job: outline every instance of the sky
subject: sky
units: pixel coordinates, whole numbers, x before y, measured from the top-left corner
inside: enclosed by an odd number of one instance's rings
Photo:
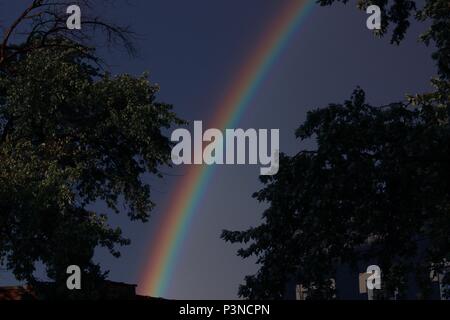
[[[353,1],[348,5],[337,4],[332,7],[314,7],[273,66],[238,124],[242,128],[280,129],[280,149],[289,155],[309,146],[295,139],[294,131],[305,119],[307,111],[326,106],[330,103],[340,103],[349,98],[356,86],[360,86],[366,91],[368,102],[373,105],[380,105],[404,99],[405,95],[429,90],[429,80],[436,70],[430,57],[431,51],[416,40],[424,25],[413,24],[404,42],[398,46],[389,44],[389,37],[378,39],[366,27],[367,14],[357,9]],[[174,105],[174,111],[182,118],[190,121],[210,119],[248,55],[267,31],[267,27],[288,0],[190,0],[136,0],[118,1],[96,9],[99,13],[118,24],[129,25],[136,34],[135,43],[139,54],[131,58],[123,49],[101,47],[99,51],[114,74],[127,73],[139,75],[146,71],[150,73],[150,80],[159,84],[161,89],[157,99]],[[260,224],[262,212],[267,205],[259,203],[250,196],[262,187],[258,179],[259,165],[215,166],[213,177],[201,201],[179,255],[165,298],[182,299],[235,299],[245,275],[254,274],[258,268],[253,259],[243,260],[236,256],[237,245],[231,245],[220,239],[221,230],[242,230]],[[131,245],[122,248],[122,255],[118,260],[102,249],[97,250],[95,258],[106,269],[110,269],[110,280],[138,284],[149,254],[150,241],[172,199],[173,192],[188,167],[163,168],[167,174],[162,180],[145,176],[152,187],[152,198],[157,205],[148,223],[130,222],[125,215],[110,215],[111,224],[121,226],[124,234],[132,240]],[[4,23],[10,21],[28,1],[0,1],[0,20]],[[0,271],[0,285],[14,284],[15,280],[8,272]],[[98,202],[93,208],[99,210],[108,210]]]

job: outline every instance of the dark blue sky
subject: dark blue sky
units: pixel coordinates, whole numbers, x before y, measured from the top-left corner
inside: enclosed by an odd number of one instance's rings
[[[424,26],[413,24],[406,40],[399,46],[389,45],[389,38],[377,39],[366,28],[366,14],[358,10],[353,3],[346,6],[339,4],[331,8],[315,7],[278,60],[239,124],[243,128],[279,128],[281,152],[293,153],[304,147],[294,136],[294,131],[304,119],[308,110],[347,99],[358,84],[365,90],[370,104],[383,104],[403,99],[405,95],[429,89],[429,79],[434,73],[435,69],[430,57],[431,50],[417,42],[417,36]],[[189,1],[177,0],[115,1],[114,5],[97,9],[114,22],[131,26],[137,34],[136,45],[139,50],[138,58],[131,58],[118,48],[101,50],[113,72],[138,74],[149,70],[151,80],[161,85],[160,100],[174,105],[174,109],[183,119],[207,121],[213,113],[230,82],[267,27],[288,0],[193,0]],[[252,193],[261,187],[258,181],[259,166],[217,166],[213,179],[196,215],[180,256],[166,297],[195,299],[236,298],[238,286],[246,275],[258,270],[253,260],[244,261],[235,256],[237,247],[223,242],[219,237],[222,229],[244,229],[259,224],[264,205],[251,198]],[[164,208],[171,199],[171,192],[186,168],[178,167],[166,170],[169,174],[163,180],[149,179],[157,206],[148,224],[132,223],[124,217],[111,215],[112,224],[121,226],[125,235],[131,237],[132,245],[123,248],[121,259],[112,258],[103,250],[99,250],[95,259],[111,270],[110,279],[138,284],[140,271],[149,253],[151,235],[164,213]],[[28,1],[0,1],[0,18],[5,24]],[[11,275],[0,271],[0,286],[13,282]]]

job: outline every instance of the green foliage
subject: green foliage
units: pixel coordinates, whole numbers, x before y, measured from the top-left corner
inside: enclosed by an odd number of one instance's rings
[[[112,210],[119,212],[119,204],[124,206],[130,218],[146,221],[154,205],[150,198],[150,186],[142,181],[142,175],[145,171],[161,177],[160,166],[169,164],[171,142],[162,132],[172,125],[182,123],[171,110],[171,106],[156,101],[157,86],[149,82],[146,76],[136,77],[128,75],[113,76],[103,73],[96,66],[93,51],[73,43],[59,44],[57,48],[51,46],[31,51],[18,57],[0,74],[0,262],[5,263],[18,279],[34,282],[33,272],[37,261],[44,262],[51,278],[63,281],[67,265],[76,264],[88,272],[97,268],[91,261],[95,247],[100,245],[109,249],[113,255],[120,256],[116,245],[126,245],[130,241],[123,237],[120,229],[109,227],[106,213],[89,211],[88,206],[98,200],[104,201]]]

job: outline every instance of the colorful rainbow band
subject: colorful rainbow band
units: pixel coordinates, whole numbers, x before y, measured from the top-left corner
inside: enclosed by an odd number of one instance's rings
[[[151,240],[151,250],[139,284],[139,293],[156,297],[165,295],[170,284],[171,277],[184,240],[189,229],[201,198],[204,193],[213,172],[213,166],[203,165],[191,165],[181,182],[176,187],[171,197],[171,203],[167,209],[155,235]],[[229,90],[227,96],[219,105],[215,116],[210,123],[210,127],[223,129],[235,127],[275,62],[313,6],[314,0],[289,0],[273,22],[268,27],[262,40],[236,74],[236,78]]]

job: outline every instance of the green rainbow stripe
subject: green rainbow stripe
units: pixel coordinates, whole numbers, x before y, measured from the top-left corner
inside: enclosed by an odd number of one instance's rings
[[[208,184],[213,172],[213,167],[206,165],[192,165],[175,189],[171,198],[171,203],[167,209],[156,233],[151,240],[152,245],[149,256],[140,281],[139,292],[143,294],[157,297],[165,294],[170,284],[170,280],[174,270],[184,240],[192,222],[195,213]],[[211,123],[211,127],[220,129],[233,128],[238,122],[274,64],[304,19],[311,10],[314,4],[314,0],[290,0],[281,11],[263,35],[264,37],[259,44],[236,74],[236,78],[224,99],[217,108],[217,112]]]

